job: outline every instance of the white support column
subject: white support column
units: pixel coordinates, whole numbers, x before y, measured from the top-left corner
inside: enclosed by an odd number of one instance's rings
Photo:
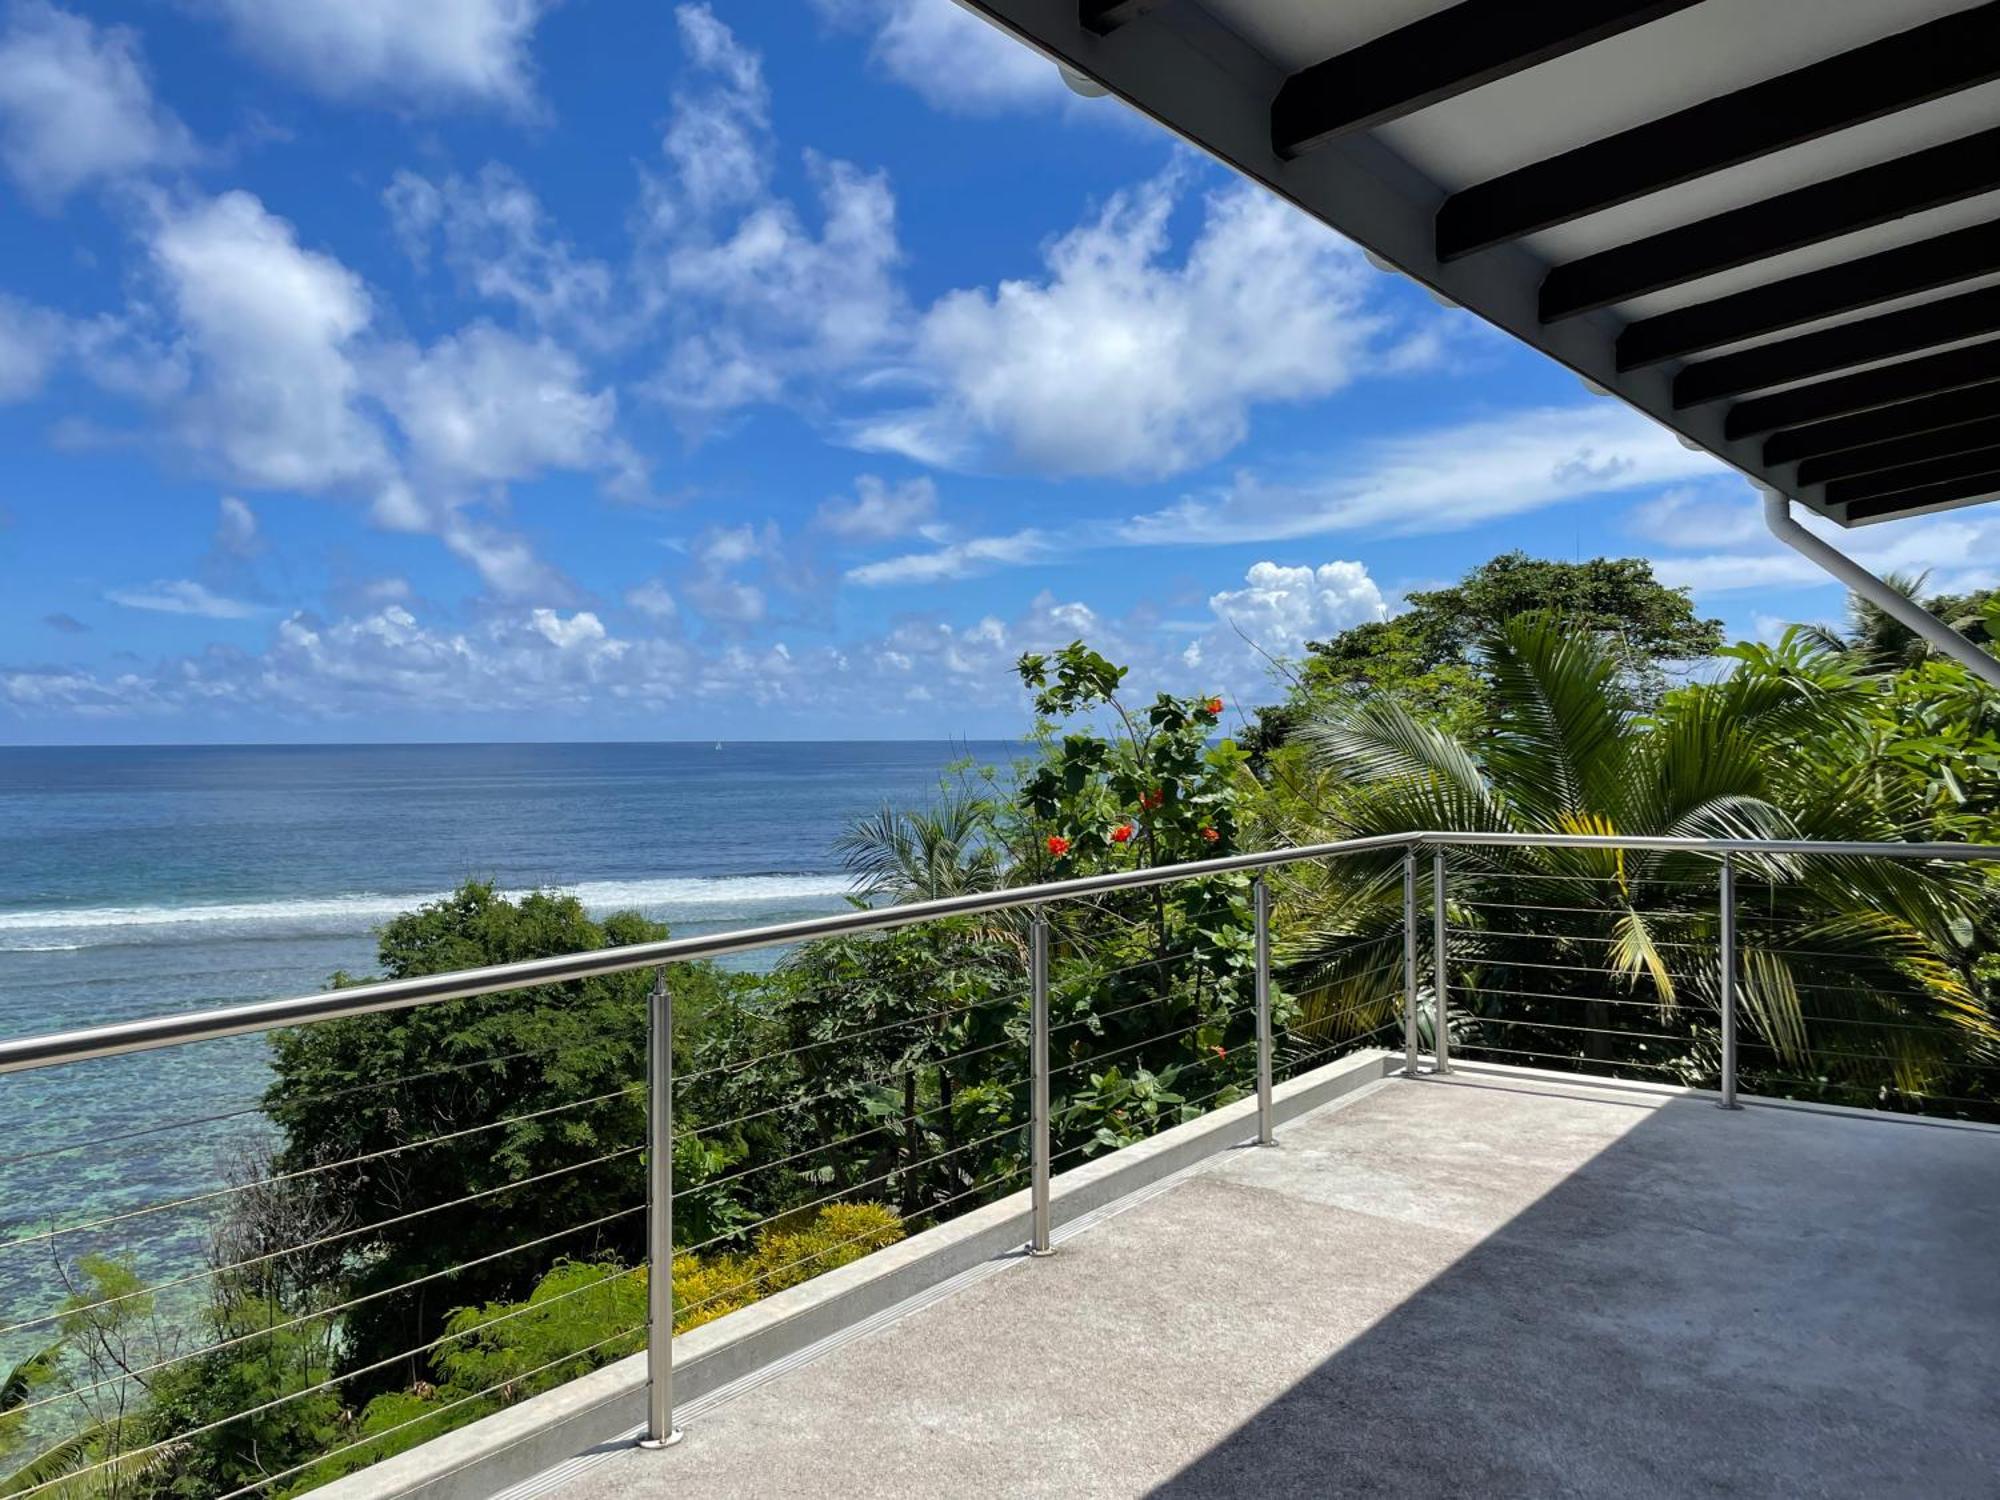
[[[1943,621],[1897,591],[1799,523],[1791,514],[1791,501],[1776,490],[1764,490],[1766,526],[1776,538],[1818,565],[1858,596],[1875,605],[1994,687],[2000,690],[2000,662]]]

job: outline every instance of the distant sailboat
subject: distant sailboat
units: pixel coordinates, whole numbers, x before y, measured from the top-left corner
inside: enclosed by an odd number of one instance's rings
[[[724,749],[723,742],[717,741],[714,746],[714,750],[719,752]]]

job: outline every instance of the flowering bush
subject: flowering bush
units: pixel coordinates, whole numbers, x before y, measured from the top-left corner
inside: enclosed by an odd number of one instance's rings
[[[1230,876],[1184,881],[1046,908],[1055,939],[1050,1018],[1061,1041],[1053,1065],[1072,1092],[1056,1103],[1057,1151],[1108,1149],[1212,1108],[1248,1087],[1254,1052],[1248,1008],[1254,959],[1247,877]],[[1078,642],[1050,655],[1024,655],[1017,670],[1035,696],[1039,758],[1019,783],[1014,844],[1040,861],[1036,879],[1177,864],[1235,852],[1240,803],[1252,787],[1236,745],[1216,738],[1222,699],[1159,694],[1141,711],[1118,695],[1127,671]],[[1119,1064],[1078,1081],[1079,1066],[1099,1054]]]

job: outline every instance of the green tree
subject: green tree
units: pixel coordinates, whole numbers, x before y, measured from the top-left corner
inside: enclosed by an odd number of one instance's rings
[[[963,1201],[983,1184],[1000,1180],[1020,1160],[1018,1141],[991,1138],[1005,1130],[1009,1116],[995,1120],[994,1109],[1024,1080],[1025,1015],[1021,1000],[1024,945],[996,923],[947,919],[860,937],[820,941],[796,953],[773,978],[774,1009],[782,1016],[782,1047],[793,1067],[786,1083],[798,1102],[791,1128],[823,1144],[802,1187],[813,1199],[827,1196],[838,1186],[897,1203],[905,1218]]]
[[[995,806],[991,798],[961,786],[948,788],[936,801],[922,808],[899,809],[886,802],[877,813],[857,820],[836,839],[834,849],[845,869],[856,878],[856,898],[867,901],[922,901],[997,888],[1006,878],[1006,853],[994,833]]]
[[[151,1473],[146,1493],[188,1500],[232,1492],[344,1442],[346,1403],[340,1385],[333,1385],[332,1319],[293,1324],[284,1310],[267,1304],[239,1303],[218,1310],[211,1350],[167,1367],[153,1382],[145,1423],[148,1440],[166,1442],[166,1451]]]
[[[276,1169],[327,1178],[348,1206],[356,1227],[341,1236],[349,1300],[363,1300],[342,1321],[343,1369],[358,1371],[427,1345],[454,1306],[524,1295],[557,1258],[604,1253],[635,1259],[642,1246],[644,1094],[647,972],[632,972],[332,1022],[277,1034],[267,1111],[284,1135]],[[512,901],[478,882],[388,923],[379,939],[383,977],[401,978],[658,940],[666,929],[628,912],[593,922],[574,898],[538,892]],[[702,964],[671,967],[681,1043],[691,1048],[733,981]],[[420,1351],[356,1376],[351,1396],[406,1383],[422,1371]]]
[[[1895,841],[1917,811],[1907,788],[1869,789],[1796,748],[1864,717],[1874,690],[1837,662],[1790,674],[1749,671],[1670,694],[1655,718],[1636,714],[1613,689],[1625,663],[1611,644],[1552,615],[1524,615],[1491,633],[1480,658],[1493,708],[1475,746],[1387,699],[1332,707],[1300,732],[1306,748],[1339,787],[1324,834],[1353,837],[1415,829]],[[1464,1040],[1511,1060],[1589,1059],[1592,1064],[1713,1081],[1716,991],[1715,863],[1684,852],[1467,848],[1452,851],[1455,988]],[[1739,895],[1747,920],[1739,943],[1747,1073],[1915,1092],[1932,1086],[1958,1062],[1991,1054],[1997,1032],[1971,981],[1965,940],[1982,896],[1977,877],[1959,868],[1926,869],[1895,862],[1739,856]],[[1361,1029],[1395,1017],[1396,985],[1365,975],[1392,972],[1403,918],[1394,855],[1335,863],[1292,884],[1285,960],[1314,1018],[1368,999],[1347,1023]]]
[[[1698,617],[1686,591],[1659,584],[1646,560],[1598,558],[1576,563],[1531,558],[1518,550],[1492,559],[1447,588],[1409,593],[1405,610],[1387,620],[1355,626],[1328,641],[1310,644],[1299,690],[1287,706],[1286,721],[1296,725],[1328,698],[1390,696],[1414,714],[1459,735],[1475,731],[1487,709],[1486,678],[1479,668],[1478,649],[1491,632],[1517,616],[1538,610],[1560,613],[1574,629],[1600,638],[1617,668],[1605,687],[1635,707],[1654,707],[1670,684],[1670,667],[1710,657],[1723,644],[1719,621]]]
[[[1799,627],[1814,644],[1848,657],[1865,670],[1886,673],[1914,668],[1935,657],[1933,645],[1875,602],[1850,593],[1846,607],[1845,631],[1822,624]],[[1928,574],[1889,573],[1882,580],[1891,589],[1981,645],[2000,637],[2000,592],[1988,590],[1956,595],[1944,594],[1922,597]]]
[[[115,1500],[150,1492],[162,1455],[149,1441],[150,1393],[156,1373],[172,1358],[177,1340],[170,1320],[159,1317],[155,1296],[129,1261],[90,1251],[58,1267],[69,1292],[60,1305],[55,1339],[9,1369],[0,1385],[0,1459],[24,1450],[30,1455],[0,1478],[0,1496],[41,1493]]]
[[[1058,1152],[1088,1154],[1141,1139],[1153,1129],[1214,1107],[1246,1087],[1255,1065],[1248,988],[1253,960],[1248,878],[1228,874],[1048,906],[1052,935],[1051,1024]],[[1142,711],[1119,696],[1127,671],[1077,642],[1051,655],[1023,656],[1018,673],[1035,696],[1037,757],[1020,784],[1006,827],[1018,881],[1033,882],[1221,857],[1238,851],[1248,793],[1255,787],[1242,752],[1229,740],[1215,741],[1224,704],[1219,697],[1160,694]]]

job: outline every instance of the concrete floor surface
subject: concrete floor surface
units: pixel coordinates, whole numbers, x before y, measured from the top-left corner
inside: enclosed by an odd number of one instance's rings
[[[1723,1113],[1711,1101],[1465,1076],[1384,1083],[1285,1127],[1277,1150],[1244,1149],[1066,1240],[1052,1259],[1019,1263],[698,1415],[673,1451],[615,1453],[557,1492],[566,1500],[685,1497],[1244,1496],[2000,1496],[2000,1135],[1765,1108]]]

